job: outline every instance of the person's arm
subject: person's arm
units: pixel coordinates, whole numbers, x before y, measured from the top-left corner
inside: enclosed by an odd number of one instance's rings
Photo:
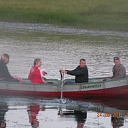
[[[108,78],[110,79],[114,78],[114,72],[115,64],[112,69],[112,73],[113,73],[112,77]]]
[[[87,74],[88,72],[87,68],[86,67],[80,70],[75,70],[69,71],[71,70],[66,70],[67,72],[67,74],[72,75],[78,76]]]
[[[5,78],[12,78],[11,74],[9,73],[8,68],[5,64],[2,64],[2,68],[1,66],[2,70],[1,73],[2,71],[2,76]]]
[[[67,71],[72,71],[73,72],[77,70],[78,67],[76,67],[76,69],[72,70],[66,70],[60,69],[59,72],[67,74]]]
[[[114,67],[113,65],[112,70],[113,75],[110,77],[105,78],[104,81],[108,80],[112,80],[110,79],[114,78]]]
[[[30,70],[28,77],[29,80],[31,80],[32,76],[33,76]]]

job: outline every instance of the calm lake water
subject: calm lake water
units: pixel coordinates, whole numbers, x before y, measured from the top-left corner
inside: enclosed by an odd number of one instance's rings
[[[30,69],[33,64],[34,58],[41,58],[43,63],[42,68],[46,69],[48,73],[46,78],[51,78],[60,79],[59,69],[74,69],[79,63],[79,58],[84,58],[86,59],[89,71],[89,77],[112,76],[113,56],[119,56],[123,65],[126,67],[128,75],[128,32],[99,31],[87,30],[83,29],[65,28],[59,28],[58,26],[35,24],[11,23],[4,22],[0,22],[0,53],[8,53],[10,56],[10,61],[8,65],[9,70],[12,75],[17,75],[23,78],[27,78]],[[128,109],[127,100],[122,99],[118,100],[106,100],[106,102],[100,101],[67,101],[67,103],[63,104],[60,103],[59,99],[52,100],[37,98],[21,98],[11,97],[5,96],[7,97],[0,97],[0,120],[6,120],[6,128],[32,128],[30,121],[30,113],[31,107],[35,106],[37,111],[33,118],[37,119],[39,122],[39,128],[76,128],[78,121],[81,127],[88,128],[118,128],[116,127],[127,128],[128,126],[128,122],[127,118],[128,114]],[[68,75],[65,75],[65,78],[75,78]]]

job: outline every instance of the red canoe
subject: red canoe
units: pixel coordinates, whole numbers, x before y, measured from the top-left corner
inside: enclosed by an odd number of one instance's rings
[[[0,94],[5,95],[30,96],[48,97],[55,98],[60,98],[61,94],[61,90],[62,91],[63,97],[66,98],[96,98],[117,97],[127,97],[128,95],[128,77],[124,78],[122,78],[114,80],[107,81],[103,81],[103,78],[95,78],[89,79],[89,82],[87,83],[79,83],[69,84],[65,84],[65,81],[68,81],[69,79],[64,80],[63,84],[62,85],[64,86],[61,86],[61,81],[56,79],[50,79],[46,81],[49,83],[40,85],[38,84],[31,84],[29,80],[25,80],[25,82],[24,83],[10,82],[4,82],[0,81]]]

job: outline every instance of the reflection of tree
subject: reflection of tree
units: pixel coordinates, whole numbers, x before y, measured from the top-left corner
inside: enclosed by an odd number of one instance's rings
[[[37,117],[38,114],[40,109],[40,106],[36,105],[31,105],[33,106],[28,106],[28,111],[27,109],[29,117],[29,121],[31,124],[32,128],[37,128],[39,126],[39,122],[36,117]]]
[[[1,103],[0,106],[0,128],[6,128],[6,126],[5,115],[8,110],[8,107],[6,103]]]
[[[122,117],[111,117],[111,120],[113,128],[119,128],[123,126],[124,126],[124,118]]]

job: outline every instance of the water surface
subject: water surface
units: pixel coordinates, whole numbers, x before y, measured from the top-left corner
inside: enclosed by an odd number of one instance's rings
[[[42,68],[46,69],[48,73],[48,78],[58,78],[59,74],[58,70],[61,68],[66,69],[74,69],[79,63],[79,58],[85,58],[87,62],[90,77],[107,76],[112,75],[111,71],[113,63],[113,56],[119,56],[123,65],[128,69],[128,58],[127,60],[128,54],[128,33],[116,32],[111,32],[82,30],[70,28],[59,28],[54,26],[48,25],[29,24],[15,23],[6,23],[2,22],[0,25],[0,48],[1,54],[6,52],[10,55],[10,59],[9,68],[11,73],[18,75],[22,77],[27,77],[30,68],[33,64],[33,60],[38,57],[42,59],[43,63]]]
[[[113,56],[120,56],[121,62],[126,68],[128,71],[128,32],[97,31],[89,30],[82,29],[66,28],[58,28],[60,27],[44,24],[45,25],[37,24],[9,23],[5,22],[0,22],[0,53],[8,53],[10,56],[10,61],[8,65],[10,71],[12,75],[17,75],[23,78],[27,78],[30,69],[33,64],[34,58],[41,58],[43,63],[42,68],[45,68],[49,74],[45,78],[53,78],[60,79],[59,69],[74,69],[79,63],[79,59],[84,58],[86,59],[89,72],[89,77],[112,76]],[[119,126],[122,128],[128,128],[127,111],[127,101],[120,100],[118,101],[113,100],[113,101],[105,103],[100,101],[98,104],[100,104],[98,109],[92,109],[91,106],[97,108],[97,104],[93,101],[82,102],[74,102],[70,101],[65,104],[60,104],[59,99],[49,100],[38,98],[21,98],[11,97],[0,97],[0,104],[1,108],[6,108],[2,113],[2,118],[6,119],[7,128],[31,128],[31,125],[29,121],[28,110],[29,106],[37,105],[41,108],[38,112],[37,117],[36,117],[39,122],[39,127],[52,128],[76,128],[77,126],[79,114],[70,114],[70,110],[68,108],[72,106],[72,111],[75,111],[73,107],[79,108],[82,103],[83,109],[80,113],[87,114],[87,116],[84,120],[84,128],[112,128],[112,120],[116,122],[121,122],[122,120],[124,126]],[[120,116],[120,119],[113,119],[111,114],[114,112],[121,112],[123,119]],[[58,114],[60,108],[65,112],[69,112],[68,116],[63,114],[62,115]],[[73,77],[65,74],[65,78],[75,78]],[[107,117],[105,115],[107,111],[112,113]],[[102,112],[101,116],[97,117],[98,112]]]
[[[4,119],[4,123],[6,123],[6,128],[32,128],[30,121],[30,116],[34,117],[35,120],[39,122],[39,128],[45,127],[46,128],[51,128],[55,127],[60,128],[75,128],[79,125],[84,126],[82,127],[77,127],[80,128],[114,128],[116,127],[127,128],[128,124],[128,104],[127,100],[109,100],[85,101],[70,101],[68,100],[65,104],[59,103],[61,102],[57,99],[51,100],[28,98],[3,97],[1,97],[0,102],[1,100],[0,109],[0,123],[2,119]],[[125,105],[120,105],[123,103]]]

